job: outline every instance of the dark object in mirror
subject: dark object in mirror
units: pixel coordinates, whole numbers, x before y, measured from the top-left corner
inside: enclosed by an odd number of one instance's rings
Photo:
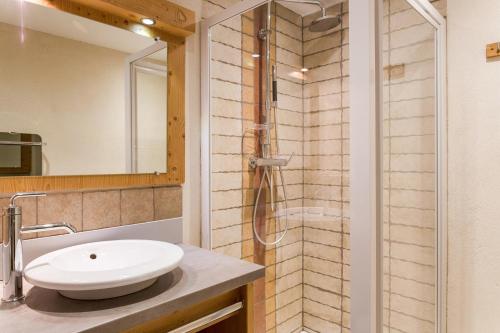
[[[42,175],[42,148],[43,144],[40,136],[36,134],[5,132],[0,132],[0,176],[27,176]]]

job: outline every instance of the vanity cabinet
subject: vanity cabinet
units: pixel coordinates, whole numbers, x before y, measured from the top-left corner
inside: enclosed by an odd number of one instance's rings
[[[251,283],[244,286],[219,295],[210,297],[205,300],[194,305],[183,308],[177,311],[145,323],[128,330],[122,333],[192,333],[198,332],[207,333],[253,333],[253,284]]]

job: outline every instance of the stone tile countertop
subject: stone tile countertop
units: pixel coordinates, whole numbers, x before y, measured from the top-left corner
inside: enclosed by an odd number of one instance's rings
[[[27,333],[31,332],[42,333],[74,333],[78,332],[109,333],[120,332],[161,316],[192,305],[225,292],[239,287],[264,276],[264,267],[188,245],[179,245],[185,250],[185,255],[179,267],[173,271],[159,278],[154,285],[142,291],[129,295],[107,300],[89,301],[72,300],[59,295],[56,291],[33,287],[25,282],[25,291],[27,296],[25,302],[17,305],[5,304],[0,305],[0,333]]]

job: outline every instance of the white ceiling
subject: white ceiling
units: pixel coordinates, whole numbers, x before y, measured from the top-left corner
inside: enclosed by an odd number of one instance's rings
[[[135,33],[64,12],[34,4],[26,1],[22,2],[18,0],[0,0],[0,21],[12,25],[21,26],[21,18],[23,19],[25,28],[43,32],[61,37],[79,41],[128,53],[134,53],[147,47],[155,43],[152,38],[139,35]]]
[[[317,12],[320,10],[318,6],[310,4],[292,3],[287,2],[283,1],[279,1],[277,2],[284,6],[288,8],[293,11],[302,16],[306,16],[313,13]],[[321,4],[322,3],[324,7],[329,7],[336,4],[343,2],[343,0],[321,0]]]

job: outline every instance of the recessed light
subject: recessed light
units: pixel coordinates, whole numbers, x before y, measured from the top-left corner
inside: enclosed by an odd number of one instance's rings
[[[154,19],[150,18],[141,18],[141,20],[140,20],[142,24],[149,26],[155,25],[156,21]]]
[[[255,58],[259,58],[260,56],[260,54],[252,54],[252,57]]]
[[[308,68],[302,68],[301,71],[303,72],[307,72],[308,70]]]

